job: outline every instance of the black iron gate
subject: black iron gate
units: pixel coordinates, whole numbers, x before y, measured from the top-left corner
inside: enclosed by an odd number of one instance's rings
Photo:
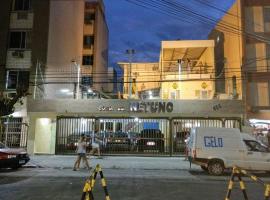
[[[95,119],[91,118],[66,117],[61,117],[57,118],[57,124],[56,145],[56,154],[75,154],[75,153],[79,139],[82,134],[86,135],[87,138],[90,138],[91,135],[94,130],[95,124]]]
[[[102,138],[101,151],[105,153],[112,154],[116,153],[135,154],[165,155],[169,154],[169,143],[170,139],[169,128],[169,120],[165,119],[157,119],[135,118],[101,118],[96,121],[98,129],[98,137]]]
[[[158,118],[157,119],[149,118],[96,118],[61,117],[57,119],[56,154],[74,154],[81,134],[86,136],[88,145],[90,150],[92,146],[93,142],[97,144],[103,154],[124,154],[155,155],[180,155],[184,153],[185,147],[185,139],[191,128],[196,127],[217,127],[240,128],[240,119],[208,118],[180,118],[171,120]]]

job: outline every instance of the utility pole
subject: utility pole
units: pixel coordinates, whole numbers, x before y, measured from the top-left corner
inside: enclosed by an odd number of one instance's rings
[[[76,96],[77,101],[79,98],[80,83],[80,72],[81,68],[80,70],[80,64],[78,64],[76,60],[72,60],[72,64],[73,62],[77,69],[77,81]]]
[[[178,59],[178,74],[179,82],[181,80],[182,66],[183,62],[182,59]]]
[[[132,95],[132,74],[131,69],[132,71],[131,67],[132,69],[132,60],[134,53],[135,55],[135,50],[133,49],[127,49],[126,51],[126,55],[127,53],[129,57],[129,99],[131,99]]]

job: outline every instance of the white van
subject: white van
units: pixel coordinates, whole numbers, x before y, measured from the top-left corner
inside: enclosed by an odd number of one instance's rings
[[[190,139],[188,143],[188,148],[189,160],[193,163],[200,165],[202,169],[207,171],[213,175],[221,175],[225,168],[231,168],[237,166],[244,169],[251,170],[257,170],[270,171],[270,152],[268,147],[260,143],[256,139],[249,135],[245,133],[241,133],[239,129],[229,128],[203,128],[192,128],[190,135]]]

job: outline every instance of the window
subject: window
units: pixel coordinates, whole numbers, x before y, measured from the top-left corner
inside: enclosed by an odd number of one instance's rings
[[[82,79],[82,85],[87,86],[92,86],[93,84],[93,78],[89,76],[83,76]]]
[[[30,48],[31,42],[31,37],[30,32],[26,32],[14,31],[15,32],[10,32],[9,44],[9,48],[14,48],[21,49]]]
[[[269,152],[268,148],[265,146],[256,141],[250,140],[244,140],[245,143],[248,150],[248,151],[263,152]]]
[[[24,11],[31,10],[31,0],[14,0],[14,11]]]
[[[83,65],[93,65],[93,55],[84,55],[83,58]]]
[[[84,43],[83,44],[85,49],[89,49],[93,46],[94,42],[94,36],[92,35],[85,35],[84,38]]]
[[[29,87],[29,71],[8,71],[7,73],[7,77],[6,88],[9,89],[14,89],[14,90],[18,88],[18,87],[26,89]]]
[[[85,14],[84,23],[87,24],[92,24],[92,21],[95,20],[95,13],[87,12]]]

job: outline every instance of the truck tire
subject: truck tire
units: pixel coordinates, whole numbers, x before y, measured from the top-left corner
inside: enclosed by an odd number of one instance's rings
[[[202,170],[207,172],[208,170],[208,168],[202,165],[200,166]]]
[[[209,162],[208,166],[208,170],[209,174],[213,175],[218,176],[222,175],[224,171],[224,165],[222,161],[220,160],[213,160]]]

